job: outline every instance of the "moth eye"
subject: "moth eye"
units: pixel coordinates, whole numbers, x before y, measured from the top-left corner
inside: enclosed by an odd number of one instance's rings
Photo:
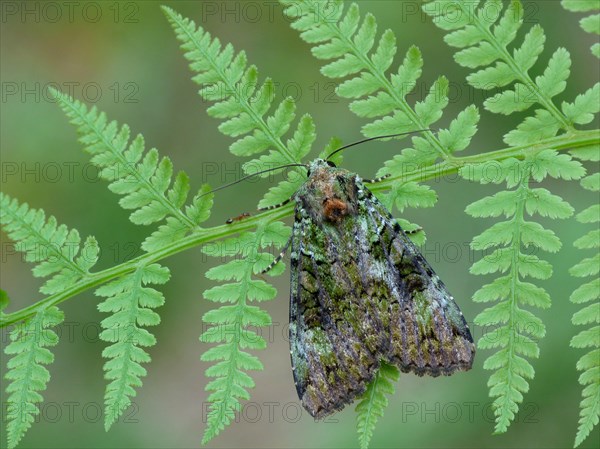
[[[310,177],[311,175],[311,171],[309,168],[307,171],[307,177]]]
[[[335,168],[336,166],[336,164],[332,161],[329,160],[327,161],[326,162],[329,167]]]

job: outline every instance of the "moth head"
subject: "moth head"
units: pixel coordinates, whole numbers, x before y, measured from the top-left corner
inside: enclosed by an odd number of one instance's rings
[[[315,159],[315,160],[311,162],[308,166],[307,176],[309,177],[320,169],[329,168],[334,168],[337,166],[331,161],[320,159]]]

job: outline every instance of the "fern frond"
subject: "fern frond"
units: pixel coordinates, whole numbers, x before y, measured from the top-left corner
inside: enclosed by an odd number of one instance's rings
[[[10,358],[7,364],[8,368],[5,378],[10,382],[5,389],[8,394],[6,434],[9,448],[14,448],[22,438],[33,422],[35,416],[41,412],[36,404],[43,401],[40,392],[45,390],[50,379],[50,373],[44,366],[53,362],[55,356],[46,348],[54,346],[58,343],[59,337],[51,328],[60,324],[64,319],[64,313],[54,306],[46,308],[40,309],[32,318],[15,326],[10,335],[10,342],[6,347],[4,351]]]
[[[105,113],[99,112],[96,107],[89,109],[84,104],[51,88],[52,95],[77,129],[80,142],[85,145],[85,150],[92,155],[91,161],[100,168],[99,176],[110,182],[109,189],[122,197],[118,203],[125,209],[134,211],[130,214],[130,220],[137,225],[149,225],[166,219],[166,223],[143,242],[142,247],[145,251],[151,251],[184,236],[189,232],[196,229],[201,222],[207,219],[212,202],[200,196],[208,191],[208,186],[203,186],[184,212],[183,207],[187,201],[189,190],[189,178],[182,170],[173,178],[173,166],[169,157],[161,157],[155,148],[146,151],[143,136],[139,134],[130,141],[130,128],[126,125],[120,126],[114,121],[108,121]]]
[[[155,337],[143,327],[160,324],[160,317],[153,309],[163,305],[164,299],[162,293],[145,285],[166,283],[170,276],[168,269],[157,264],[139,267],[136,271],[101,287],[96,290],[96,295],[107,298],[97,306],[100,311],[112,314],[101,322],[102,331],[99,336],[102,341],[113,343],[103,350],[102,356],[109,359],[104,365],[105,377],[109,381],[105,395],[105,427],[107,431],[130,404],[131,398],[136,395],[135,387],[142,387],[141,377],[146,376],[146,371],[141,364],[150,362],[150,356],[144,349],[157,343]]]
[[[292,163],[299,163],[310,151],[316,136],[314,123],[310,115],[306,114],[302,116],[292,136],[284,142],[284,137],[290,128],[295,117],[296,106],[292,98],[288,97],[278,104],[274,105],[274,82],[269,77],[259,86],[257,67],[252,65],[248,67],[246,54],[242,51],[236,54],[231,43],[223,46],[218,38],[214,38],[191,20],[183,17],[168,7],[162,6],[163,10],[181,42],[185,57],[190,63],[190,69],[197,74],[192,80],[201,86],[199,93],[203,99],[214,103],[207,111],[210,116],[224,120],[218,128],[224,134],[238,139],[229,148],[234,155],[245,157],[254,157],[242,166],[247,174]],[[272,189],[267,197],[260,202],[259,207],[275,204],[288,199],[293,186],[298,186],[302,179],[301,170],[293,169],[294,175],[277,188]]]
[[[55,217],[51,216],[47,219],[43,210],[30,209],[26,203],[19,204],[19,202],[0,192],[0,223],[9,237],[16,242],[16,249],[24,253],[27,261],[37,265],[32,269],[34,277],[51,277],[40,287],[40,292],[49,295],[57,293],[77,282],[89,274],[89,270],[97,261],[99,249],[97,242],[94,237],[88,237],[82,246],[78,231],[74,229],[69,230],[65,225],[59,225]]]
[[[484,368],[495,372],[489,377],[490,396],[495,397],[493,404],[496,421],[495,432],[500,433],[505,432],[513,419],[535,373],[528,358],[537,358],[539,354],[538,340],[545,336],[545,327],[541,320],[523,306],[546,308],[550,306],[550,296],[544,289],[524,280],[525,278],[546,279],[552,275],[552,266],[532,253],[531,249],[539,249],[549,252],[557,252],[561,247],[561,242],[553,232],[532,221],[526,220],[526,214],[566,218],[572,215],[573,209],[566,201],[542,188],[531,188],[530,181],[540,182],[547,176],[565,179],[577,179],[584,175],[584,170],[580,163],[571,159],[570,155],[560,154],[553,150],[544,150],[523,160],[507,159],[495,166],[494,179],[487,179],[487,164],[463,167],[460,174],[468,180],[483,183],[506,183],[508,190],[476,201],[467,207],[466,212],[473,217],[498,217],[504,215],[508,220],[496,223],[473,239],[471,246],[474,250],[486,250],[487,255],[473,264],[471,271],[475,275],[500,274],[492,283],[485,285],[474,294],[473,300],[477,302],[497,302],[483,311],[473,321],[484,328],[496,328],[479,339],[478,345],[479,349],[498,349],[484,363]]]
[[[364,126],[362,131],[365,136],[370,137],[426,129],[439,121],[448,102],[448,81],[443,75],[434,82],[428,94],[423,100],[411,105],[407,99],[421,75],[423,63],[421,54],[417,46],[409,48],[401,64],[396,71],[389,73],[397,51],[395,34],[389,29],[377,37],[377,24],[373,15],[368,13],[362,18],[357,4],[353,3],[346,8],[342,1],[326,2],[315,0],[281,0],[287,7],[286,12],[294,21],[291,26],[300,31],[300,36],[307,42],[314,45],[312,52],[316,58],[331,61],[320,70],[325,76],[336,79],[345,78],[335,91],[339,97],[352,99],[350,110],[358,116],[374,120]],[[412,207],[429,207],[436,202],[436,195],[429,187],[414,183],[402,185],[402,175],[419,167],[428,167],[439,159],[448,159],[456,152],[465,149],[475,133],[479,118],[478,109],[470,105],[453,121],[448,129],[441,130],[438,135],[429,130],[412,139],[412,147],[402,150],[378,172],[378,176],[393,175],[400,179],[387,194],[380,196],[387,206],[396,205],[400,211],[408,205]]]
[[[400,373],[397,367],[384,363],[382,363],[378,372],[373,380],[367,387],[355,409],[359,442],[361,449],[367,449],[378,419],[383,416],[384,410],[388,404],[388,399],[386,395],[392,396],[395,392],[394,383],[398,381]]]
[[[575,290],[570,297],[570,301],[576,304],[592,304],[587,305],[573,315],[572,324],[580,326],[593,326],[582,331],[571,340],[571,347],[591,349],[588,353],[581,357],[577,364],[577,369],[582,372],[579,378],[579,382],[583,387],[579,425],[575,441],[575,446],[579,446],[587,437],[599,421],[600,414],[600,280],[598,276],[600,272],[600,256],[597,251],[600,246],[600,231],[596,228],[574,242],[575,246],[580,249],[592,249],[596,252],[595,256],[583,260],[569,270],[574,277],[593,277],[593,280],[582,285]],[[600,204],[595,204],[577,214],[576,219],[582,223],[600,223]],[[585,189],[595,192],[600,191],[600,174],[596,173],[583,179],[581,183]]]
[[[455,56],[455,60],[464,67],[478,70],[468,76],[467,81],[476,88],[485,90],[498,89],[502,91],[487,99],[483,105],[491,112],[507,115],[530,109],[535,104],[541,107],[528,117],[515,129],[504,136],[504,141],[511,146],[525,145],[556,136],[559,131],[575,132],[574,125],[591,121],[586,109],[593,113],[598,112],[598,102],[593,102],[597,95],[598,84],[584,95],[587,106],[583,111],[565,102],[560,109],[552,99],[565,90],[570,73],[571,59],[569,52],[563,48],[558,48],[547,63],[544,73],[534,79],[529,74],[530,69],[535,65],[544,48],[546,38],[542,27],[536,24],[529,30],[518,47],[509,52],[508,46],[518,45],[517,35],[523,24],[524,9],[519,0],[511,0],[502,13],[503,2],[499,0],[487,0],[483,3],[464,0],[433,0],[423,5],[423,10],[432,17],[437,26],[450,32],[445,37],[447,44],[461,49]]]
[[[207,423],[202,442],[206,443],[220,433],[223,428],[229,424],[240,407],[240,400],[249,398],[248,389],[254,387],[254,381],[246,372],[250,370],[262,370],[263,366],[257,357],[249,353],[246,349],[256,350],[266,348],[266,341],[248,326],[267,326],[271,324],[271,318],[265,310],[249,303],[270,300],[276,296],[276,289],[266,281],[253,278],[269,265],[274,257],[269,253],[260,250],[271,245],[279,249],[286,243],[290,235],[290,228],[279,222],[266,223],[260,222],[255,232],[246,232],[235,238],[224,240],[217,246],[212,246],[204,249],[205,253],[215,257],[240,257],[213,268],[206,273],[207,278],[218,281],[229,281],[204,291],[204,297],[210,301],[228,304],[207,312],[202,319],[210,328],[201,335],[201,342],[217,344],[202,355],[201,360],[215,363],[206,370],[206,376],[214,378],[205,388],[212,392],[209,396],[210,408],[207,418]],[[273,275],[281,274],[284,268],[281,262],[268,274]]]
[[[596,11],[600,10],[600,3],[596,0],[562,0],[561,5],[567,10],[574,12],[581,12]],[[591,34],[600,35],[600,14],[593,14],[580,20],[580,25],[583,30]],[[600,43],[596,42],[591,48],[591,52],[597,57],[600,58]]]

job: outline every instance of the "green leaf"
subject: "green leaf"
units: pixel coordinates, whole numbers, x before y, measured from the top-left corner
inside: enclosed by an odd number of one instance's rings
[[[367,449],[373,434],[374,429],[378,419],[383,416],[384,410],[388,404],[388,399],[386,395],[393,395],[395,390],[394,383],[398,381],[399,377],[399,370],[394,366],[382,362],[380,367],[377,373],[361,397],[355,409],[356,413],[356,420],[359,439],[359,444],[362,449]]]
[[[600,328],[600,305],[598,301],[600,297],[600,280],[597,276],[600,272],[600,255],[597,250],[600,246],[600,232],[597,228],[597,224],[600,220],[600,206],[596,203],[577,214],[577,220],[582,223],[594,223],[595,229],[591,230],[574,242],[574,246],[582,250],[591,249],[596,253],[591,257],[586,257],[569,270],[572,276],[579,277],[586,277],[593,276],[592,280],[581,285],[570,295],[570,302],[577,304],[588,304],[573,314],[572,323],[577,326],[591,326],[575,335],[571,341],[571,347],[589,349],[579,360],[576,368],[583,373],[579,376],[579,382],[583,387],[579,424],[575,441],[575,446],[579,445],[587,438],[599,421],[600,417]],[[596,192],[600,190],[600,173],[595,173],[581,180],[582,188]]]
[[[550,98],[554,97],[564,91],[566,87],[566,81],[568,78],[570,73],[571,61],[569,52],[563,48],[558,48],[551,58],[543,75],[536,78],[536,83],[540,90]]]
[[[595,85],[583,94],[577,96],[574,102],[572,103],[563,102],[562,109],[567,118],[574,123],[582,125],[587,124],[594,120],[594,115],[600,111],[600,83],[596,83]]]
[[[518,31],[523,24],[524,9],[518,0],[513,0],[508,3],[489,0],[485,2],[453,1],[438,0],[425,3],[423,10],[434,18],[434,24],[445,30],[453,30],[446,37],[446,42],[461,49],[455,54],[455,59],[460,65],[472,69],[480,68],[467,76],[467,81],[474,87],[485,90],[498,89],[498,93],[486,99],[484,107],[494,113],[508,115],[526,110],[537,104],[541,106],[532,116],[526,117],[518,127],[505,136],[505,142],[512,146],[525,146],[555,136],[561,129],[572,132],[574,123],[580,122],[568,118],[564,107],[562,114],[552,102],[552,98],[564,91],[570,72],[571,60],[569,52],[563,48],[556,49],[544,69],[543,75],[533,79],[529,72],[536,64],[544,48],[546,37],[540,25],[536,24],[527,31],[521,43],[517,42]],[[508,49],[509,45],[517,47],[512,52]],[[505,6],[504,13],[496,14]],[[577,120],[586,120],[590,117],[585,116]]]
[[[544,48],[544,44],[546,39],[542,27],[536,24],[526,35],[520,48],[514,51],[513,57],[516,64],[520,69],[526,72],[534,65]]]
[[[104,349],[102,355],[109,360],[104,364],[105,378],[109,381],[105,394],[105,429],[108,430],[131,404],[131,398],[137,394],[135,388],[142,386],[141,378],[147,373],[141,364],[150,362],[150,355],[142,348],[152,346],[156,343],[155,337],[143,327],[158,325],[161,319],[152,309],[162,306],[164,302],[164,296],[155,289],[143,286],[150,283],[163,284],[169,280],[169,270],[157,264],[153,264],[139,268],[134,272],[96,289],[96,295],[107,298],[97,306],[99,311],[112,314],[101,322],[102,331],[99,336],[102,341],[113,343]]]
[[[134,223],[140,225],[148,225],[170,218],[162,228],[161,234],[183,235],[195,227],[194,221],[181,210],[187,198],[189,190],[189,178],[184,172],[179,172],[173,181],[173,165],[168,157],[161,158],[155,148],[145,151],[144,138],[140,134],[130,141],[129,126],[123,125],[120,129],[116,121],[108,122],[106,115],[98,112],[95,107],[89,109],[82,103],[52,88],[51,93],[59,105],[77,128],[80,140],[85,146],[85,150],[92,155],[92,162],[101,169],[100,176],[110,182],[109,189],[115,193],[123,196],[118,203],[125,209],[133,209],[129,219]],[[146,247],[156,249],[151,244],[147,242]]]
[[[272,187],[268,191],[260,201],[257,208],[264,208],[274,206],[292,198],[299,188],[305,181],[306,177],[299,172],[294,170],[288,174],[287,179]]]
[[[248,67],[244,51],[236,54],[231,44],[222,46],[219,40],[213,37],[201,27],[164,5],[162,8],[182,45],[184,56],[190,63],[190,69],[196,74],[193,80],[201,86],[199,93],[203,99],[214,103],[208,110],[209,115],[221,119],[227,119],[218,128],[223,134],[236,138],[230,147],[232,153],[239,156],[246,156],[262,155],[243,164],[244,171],[249,174],[264,169],[291,163],[299,163],[309,152],[315,139],[315,128],[311,117],[306,114],[301,118],[292,136],[285,143],[281,140],[291,127],[295,116],[295,103],[292,98],[287,98],[277,105],[273,105],[274,95],[274,82],[267,78],[261,86],[258,81],[258,72],[255,66]],[[320,50],[326,53],[339,51],[332,47]],[[278,195],[271,193],[268,199],[264,198],[262,202],[270,201]]]
[[[563,0],[562,5],[565,9],[576,12],[585,12],[589,11],[600,10],[600,5],[597,0]],[[596,35],[600,35],[600,14],[594,14],[580,20],[580,24],[583,30]],[[600,43],[596,43],[591,48],[593,54],[600,59]]]
[[[6,387],[6,391],[8,395],[6,421],[7,446],[12,449],[17,445],[40,412],[37,403],[44,401],[40,393],[44,391],[50,378],[50,373],[44,366],[53,362],[54,358],[53,354],[45,348],[55,346],[58,342],[58,336],[51,328],[58,326],[65,319],[62,311],[55,307],[40,308],[32,318],[22,323],[16,325],[10,334],[10,342],[6,347],[4,351],[10,358],[7,364],[8,368],[5,378],[8,382]]]
[[[276,294],[275,288],[264,280],[252,278],[273,260],[259,250],[270,245],[280,248],[286,243],[291,230],[281,222],[266,223],[261,221],[255,232],[242,234],[230,250],[213,252],[215,256],[244,256],[210,269],[205,275],[210,279],[227,282],[206,290],[203,295],[208,300],[227,304],[205,313],[202,320],[210,326],[200,337],[202,342],[217,344],[202,354],[202,360],[208,362],[216,362],[206,370],[206,375],[214,379],[205,388],[211,393],[208,398],[210,405],[203,440],[203,445],[216,436],[232,421],[235,412],[241,408],[241,400],[249,399],[248,389],[254,387],[254,382],[246,371],[264,369],[259,360],[245,349],[262,349],[267,346],[264,339],[247,327],[250,326],[265,326],[271,324],[271,319],[267,311],[248,303],[252,301],[261,301],[272,299]]]
[[[15,249],[25,254],[25,260],[36,265],[32,270],[35,277],[50,277],[39,290],[43,293],[49,295],[61,292],[75,283],[90,276],[89,270],[97,262],[99,250],[96,240],[92,237],[88,237],[82,246],[78,231],[74,229],[69,230],[65,225],[58,225],[57,220],[52,216],[47,219],[43,210],[30,209],[26,203],[19,204],[19,202],[0,192],[0,222],[8,236],[16,242]]]
[[[570,155],[566,154],[560,154],[553,150],[543,150],[532,157],[530,166],[531,176],[534,180],[540,182],[547,176],[568,180],[579,179],[585,175],[585,170],[579,162],[572,159]]]
[[[408,182],[403,184],[395,185],[387,195],[384,195],[384,202],[387,204],[395,204],[399,212],[403,212],[406,207],[433,207],[437,199],[435,192],[428,186],[419,184],[415,182]]]
[[[564,8],[570,11],[577,12],[585,12],[600,9],[600,4],[599,6],[598,0],[562,0],[561,3]]]
[[[523,219],[525,212],[560,218],[571,216],[574,209],[562,199],[541,188],[534,189],[529,186],[531,178],[541,180],[547,175],[569,179],[580,177],[583,172],[582,166],[567,155],[548,150],[528,157],[523,161],[506,161],[498,167],[495,181],[504,180],[510,190],[499,192],[469,205],[465,211],[473,217],[494,217],[505,216],[507,220],[495,223],[472,240],[471,248],[486,251],[486,255],[471,266],[471,273],[481,275],[501,273],[498,277],[478,290],[473,297],[475,302],[490,304],[475,319],[475,323],[485,328],[495,327],[494,331],[486,334],[478,343],[479,349],[496,349],[494,353],[485,360],[484,369],[493,371],[489,379],[490,396],[495,397],[493,405],[496,420],[495,433],[504,433],[514,419],[535,372],[527,358],[537,358],[540,350],[537,341],[545,336],[545,326],[541,320],[523,306],[547,308],[551,305],[550,295],[542,288],[532,283],[522,281],[526,276],[544,280],[552,275],[552,266],[532,253],[541,250],[557,252],[562,244],[557,236],[537,223]],[[484,164],[466,168],[460,173],[465,177],[485,184],[490,182]],[[522,253],[522,248],[529,248],[528,254]]]
[[[428,95],[423,100],[411,105],[406,97],[414,88],[422,72],[423,61],[419,49],[413,46],[408,49],[401,65],[394,71],[392,66],[396,50],[396,38],[391,30],[385,30],[378,40],[375,18],[367,13],[361,21],[358,5],[350,5],[345,12],[343,2],[331,7],[336,10],[339,22],[328,14],[326,18],[322,12],[322,3],[310,0],[292,2],[285,0],[286,12],[293,20],[292,27],[301,31],[301,38],[312,44],[320,44],[312,50],[318,57],[330,61],[321,70],[324,75],[333,78],[345,78],[338,87],[337,94],[346,98],[353,98],[349,108],[357,115],[372,120],[362,127],[363,135],[371,137],[394,134],[428,128],[441,119],[443,112],[449,101],[448,96],[449,81],[444,77],[439,77],[433,84]],[[475,131],[479,117],[475,107],[468,107],[451,125],[450,129],[443,134],[444,141],[431,131],[425,131],[426,139],[413,139],[414,147],[411,152],[404,153],[404,158],[386,162],[386,171],[379,171],[378,176],[394,172],[416,153],[420,153],[430,163],[439,157],[446,158],[453,152],[466,148]]]

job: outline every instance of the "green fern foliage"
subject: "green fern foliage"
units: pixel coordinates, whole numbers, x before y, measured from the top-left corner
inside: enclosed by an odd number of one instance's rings
[[[248,66],[245,52],[236,53],[231,43],[223,46],[217,38],[212,38],[210,34],[190,20],[183,17],[168,7],[163,6],[163,10],[181,42],[191,69],[196,74],[193,80],[202,87],[198,92],[203,99],[215,103],[207,110],[210,116],[224,120],[218,128],[222,133],[237,139],[230,147],[230,151],[235,155],[243,157],[253,157],[242,166],[247,174],[292,163],[299,163],[310,151],[316,136],[314,123],[310,115],[306,114],[301,117],[292,136],[284,142],[283,138],[292,126],[295,115],[296,106],[292,98],[288,97],[278,104],[274,106],[274,82],[268,78],[260,85],[258,78],[258,70],[254,65]],[[273,187],[260,203],[259,207],[276,204],[288,199],[290,192],[294,192],[303,181],[304,177],[299,175],[298,169],[294,169],[280,185]]]
[[[580,178],[584,173],[583,166],[568,155],[549,150],[544,150],[523,160],[510,158],[492,166],[485,164],[466,166],[461,171],[462,176],[469,180],[482,183],[506,183],[508,189],[477,201],[467,207],[466,212],[473,217],[507,217],[505,221],[498,222],[473,239],[471,246],[475,250],[486,251],[486,255],[472,265],[471,272],[477,275],[500,274],[497,278],[477,291],[472,299],[477,302],[496,304],[483,310],[474,320],[477,325],[489,330],[478,342],[478,348],[497,350],[484,363],[484,368],[494,371],[489,380],[490,396],[495,397],[493,405],[496,419],[496,433],[505,432],[513,419],[534,375],[534,369],[528,359],[537,358],[539,354],[538,340],[545,336],[545,327],[541,320],[525,307],[546,308],[551,304],[550,296],[544,289],[530,282],[526,282],[524,278],[547,279],[552,275],[552,265],[534,254],[538,249],[556,253],[561,247],[561,242],[555,234],[534,221],[527,220],[526,215],[538,215],[545,217],[565,219],[572,215],[573,209],[565,200],[541,187],[531,188],[530,181],[540,182],[548,176],[568,180]]]
[[[188,176],[182,170],[173,178],[173,165],[168,157],[161,157],[155,148],[146,151],[143,136],[139,135],[130,141],[130,128],[126,125],[120,126],[114,121],[109,122],[104,112],[98,112],[95,107],[89,109],[82,103],[51,88],[52,94],[71,121],[77,128],[80,142],[85,145],[85,150],[92,155],[92,162],[100,168],[100,177],[110,182],[109,189],[122,197],[118,203],[125,209],[131,210],[130,219],[134,224],[147,225],[166,220],[161,226],[143,242],[142,247],[145,251],[152,251],[183,237],[189,232],[197,229],[199,224],[207,219],[212,202],[202,195],[208,191],[208,186],[203,186],[190,205],[183,209],[190,189]]]
[[[363,135],[370,137],[427,129],[439,121],[448,102],[448,80],[442,76],[435,81],[425,99],[411,105],[406,97],[413,91],[422,72],[423,60],[419,49],[414,46],[408,49],[402,63],[397,69],[390,73],[390,69],[397,51],[396,38],[393,32],[388,29],[377,39],[377,22],[372,14],[361,17],[358,5],[354,3],[346,7],[343,1],[327,2],[315,0],[283,0],[283,4],[287,6],[286,13],[295,20],[291,26],[300,31],[303,39],[314,46],[312,52],[316,58],[331,61],[320,70],[325,76],[336,79],[344,79],[336,90],[339,97],[351,99],[350,110],[360,117],[372,120],[363,127]],[[470,105],[453,121],[449,129],[442,130],[439,134],[428,131],[412,139],[413,146],[403,150],[383,167],[376,175],[381,176],[392,175],[396,181],[388,193],[380,197],[389,208],[395,204],[400,212],[406,207],[432,207],[436,201],[436,194],[428,186],[413,182],[402,182],[403,175],[417,167],[428,167],[439,159],[448,159],[455,152],[466,148],[475,132],[479,117],[477,109]]]
[[[257,357],[246,350],[264,349],[266,345],[264,338],[249,327],[259,327],[271,325],[271,319],[268,313],[259,306],[250,304],[273,299],[277,292],[273,286],[264,280],[254,278],[272,262],[273,256],[262,249],[272,246],[279,249],[288,241],[291,229],[278,221],[272,223],[260,222],[255,231],[242,233],[239,237],[227,239],[214,246],[205,247],[204,252],[215,257],[239,257],[210,269],[206,274],[208,279],[224,282],[205,291],[203,296],[209,301],[226,304],[205,314],[202,319],[209,327],[201,336],[201,342],[216,344],[202,355],[202,361],[214,363],[206,371],[206,375],[214,379],[205,387],[210,393],[208,397],[210,408],[207,419],[207,423],[202,442],[207,443],[229,424],[241,406],[240,400],[248,400],[250,396],[247,390],[255,385],[247,371],[262,370],[263,366]],[[283,273],[284,265],[280,262],[269,272],[269,276]]]
[[[35,277],[50,277],[39,290],[43,293],[49,295],[57,293],[86,277],[89,273],[89,269],[97,262],[99,248],[94,237],[88,237],[82,246],[78,231],[74,229],[69,230],[65,225],[59,225],[52,215],[47,220],[43,210],[32,209],[25,203],[21,204],[4,193],[0,193],[0,223],[9,237],[16,242],[16,249],[24,253],[27,261],[36,264],[32,271]]]
[[[378,419],[383,416],[384,411],[388,404],[388,397],[395,393],[394,383],[398,381],[400,374],[397,367],[382,362],[380,368],[372,382],[368,386],[361,398],[355,409],[356,413],[356,419],[359,441],[361,449],[367,449],[373,434],[374,429]]]
[[[140,134],[131,141],[128,125],[121,126],[93,108],[88,110],[85,105],[53,89],[54,97],[78,130],[80,140],[92,157],[92,162],[100,168],[100,176],[110,182],[109,189],[122,196],[120,204],[124,209],[131,210],[130,220],[135,224],[144,225],[162,222],[158,229],[145,239],[141,248],[149,252],[161,249],[191,232],[199,229],[199,225],[209,218],[213,195],[208,194],[209,187],[204,185],[188,206],[189,178],[183,171],[173,177],[173,167],[169,158],[160,156],[156,149],[145,150],[144,139]],[[143,327],[159,324],[161,318],[152,310],[164,303],[162,294],[145,284],[163,284],[169,279],[168,269],[156,264],[138,267],[134,272],[99,288],[95,294],[107,298],[98,306],[100,311],[110,313],[101,323],[103,330],[99,338],[111,344],[103,352],[103,356],[109,359],[104,366],[105,376],[108,381],[105,397],[105,426],[107,430],[130,404],[136,388],[142,385],[141,378],[147,374],[141,364],[149,362],[150,358],[144,348],[154,345],[156,338]]]
[[[597,0],[562,0],[561,5],[567,10],[575,12],[579,12],[600,11],[600,2]],[[580,20],[580,25],[583,30],[594,35],[600,35],[600,14],[593,14]],[[591,48],[592,53],[597,57],[600,58],[600,43],[596,42]]]
[[[107,431],[131,403],[130,398],[136,395],[134,387],[142,387],[141,377],[147,374],[141,364],[150,362],[150,355],[143,349],[155,345],[156,341],[155,337],[143,327],[160,324],[160,316],[152,310],[164,304],[164,296],[158,291],[145,285],[150,284],[165,284],[170,276],[168,269],[157,264],[140,267],[132,273],[96,289],[96,295],[107,298],[97,306],[100,311],[112,314],[101,322],[102,331],[99,338],[112,344],[103,350],[102,356],[109,359],[104,365],[105,377],[109,382],[106,389],[105,400],[105,427]]]
[[[56,345],[59,339],[57,334],[51,329],[61,323],[64,319],[63,313],[55,306],[40,309],[32,318],[15,326],[10,335],[10,342],[5,349],[5,353],[10,357],[7,365],[8,371],[4,377],[10,382],[6,388],[8,394],[6,434],[9,448],[15,448],[33,422],[35,416],[39,414],[39,409],[36,404],[43,401],[40,392],[46,389],[47,384],[50,379],[50,373],[44,366],[53,362],[54,357],[48,348]]]
[[[565,90],[570,73],[571,61],[569,51],[559,47],[550,58],[542,75],[532,79],[529,73],[543,51],[546,38],[542,27],[536,24],[529,30],[518,46],[517,35],[523,24],[524,9],[519,0],[511,0],[502,13],[503,2],[499,0],[476,1],[450,0],[436,0],[425,4],[422,9],[432,17],[437,26],[450,32],[445,37],[447,44],[461,49],[455,56],[456,62],[465,67],[478,70],[468,76],[467,81],[476,88],[486,90],[502,88],[501,92],[487,99],[483,105],[491,112],[507,115],[526,110],[535,105],[541,106],[516,128],[504,136],[505,143],[512,146],[526,145],[554,136],[561,130],[574,133],[574,125],[590,123],[599,108],[598,93],[600,88],[598,84],[577,98],[574,103],[563,102],[560,110],[552,100]],[[507,50],[509,45],[516,47],[511,51]]]
[[[596,229],[590,231],[574,243],[578,249],[593,249],[597,253],[593,256],[584,259],[569,270],[573,276],[583,278],[594,277],[591,281],[582,285],[573,292],[569,300],[576,304],[587,304],[582,309],[575,313],[572,319],[573,324],[579,326],[592,326],[576,334],[571,341],[571,347],[589,350],[589,352],[580,358],[577,364],[577,369],[582,372],[579,378],[580,384],[584,386],[580,415],[579,426],[575,441],[575,446],[579,445],[585,440],[599,420],[600,412],[600,280],[600,255],[597,250],[600,246],[600,231],[597,224],[600,220],[600,204],[594,204],[579,213],[576,217],[579,222],[587,224],[596,223]],[[585,178],[581,182],[582,188],[595,192],[600,191],[600,174],[596,173]]]

